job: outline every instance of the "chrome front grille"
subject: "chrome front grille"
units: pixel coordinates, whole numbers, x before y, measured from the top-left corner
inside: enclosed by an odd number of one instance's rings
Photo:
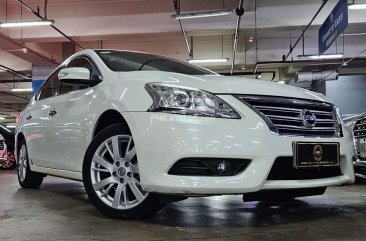
[[[362,157],[361,156],[361,139],[366,138],[366,116],[361,117],[363,118],[358,119],[355,123],[355,125],[353,131],[354,137],[356,141],[355,143],[356,147],[356,150],[358,158],[362,161],[365,161],[366,159],[366,158]],[[360,167],[356,168],[355,172],[359,174],[363,174],[362,171],[366,171],[366,167]]]
[[[366,115],[365,117],[358,119],[355,124],[354,128],[353,132],[354,130],[354,137],[357,138],[362,138],[366,137]]]
[[[271,131],[277,134],[282,135],[312,136],[327,137],[336,137],[339,130],[336,124],[336,119],[333,105],[325,102],[300,99],[283,97],[263,96],[241,95],[234,96],[252,108],[256,112],[265,120]]]
[[[4,150],[5,149],[4,140],[0,140],[0,150]]]

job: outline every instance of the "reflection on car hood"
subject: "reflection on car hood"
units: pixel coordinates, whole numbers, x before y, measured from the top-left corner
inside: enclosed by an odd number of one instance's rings
[[[150,82],[162,82],[171,85],[191,87],[211,92],[217,94],[240,94],[257,95],[280,96],[308,99],[321,101],[332,102],[327,98],[321,94],[296,87],[283,84],[280,84],[268,81],[237,77],[232,77],[217,75],[193,76],[167,72],[153,71],[143,71],[139,72],[119,73],[121,78],[128,78],[133,76],[133,78],[139,81]]]

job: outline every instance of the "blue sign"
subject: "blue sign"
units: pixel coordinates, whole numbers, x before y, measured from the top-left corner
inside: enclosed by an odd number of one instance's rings
[[[43,84],[44,80],[32,80],[32,86],[33,92],[32,90],[33,94],[33,95],[38,91],[42,84]]]
[[[348,24],[348,7],[347,0],[340,0],[334,8],[323,24],[319,30],[319,36],[318,43],[319,51],[319,55],[321,55],[329,48],[339,35],[341,33],[347,28]]]

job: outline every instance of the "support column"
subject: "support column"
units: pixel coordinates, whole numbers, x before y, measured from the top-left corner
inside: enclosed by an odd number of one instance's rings
[[[63,42],[62,45],[62,54],[63,60],[65,60],[73,54],[75,53],[75,45],[71,42]]]

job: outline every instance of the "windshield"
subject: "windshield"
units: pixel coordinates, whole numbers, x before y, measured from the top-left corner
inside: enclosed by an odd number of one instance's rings
[[[215,73],[200,67],[192,65],[169,58],[157,55],[144,53],[123,51],[97,50],[95,51],[108,67],[113,71],[123,72],[132,71],[161,71],[179,73],[189,75],[211,75],[215,74]]]

